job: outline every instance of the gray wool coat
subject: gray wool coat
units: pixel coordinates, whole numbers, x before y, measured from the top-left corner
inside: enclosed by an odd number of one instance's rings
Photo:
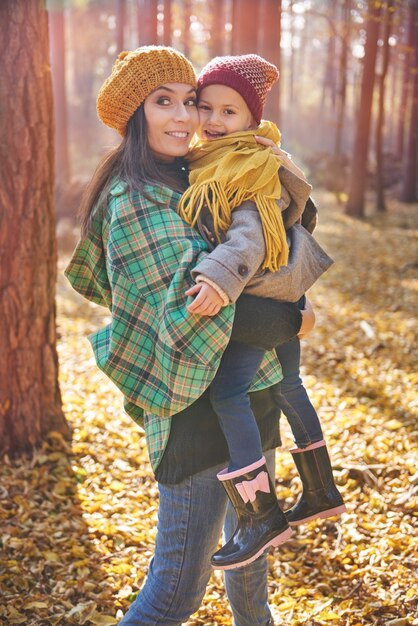
[[[288,265],[275,272],[260,269],[265,256],[265,245],[260,217],[255,203],[247,201],[232,211],[231,224],[227,232],[223,234],[221,243],[215,247],[212,217],[208,209],[202,211],[197,224],[198,231],[213,249],[193,270],[192,274],[196,281],[199,276],[205,277],[220,287],[231,302],[235,302],[242,292],[263,297],[267,297],[282,301],[297,302],[301,297],[331,265],[333,261],[316,241],[309,231],[314,228],[316,210],[310,198],[311,186],[306,182],[282,166],[278,172],[282,185],[282,197],[277,201],[278,209],[282,211],[289,247],[289,258]],[[305,206],[309,208],[304,216]],[[306,227],[302,225],[307,222]]]

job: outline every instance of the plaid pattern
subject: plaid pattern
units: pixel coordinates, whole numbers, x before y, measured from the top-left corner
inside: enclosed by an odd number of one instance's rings
[[[125,398],[125,408],[134,420],[144,427],[152,466],[156,469],[164,451],[170,431],[171,416],[188,406],[203,393],[213,379],[230,335],[234,313],[234,306],[224,307],[216,317],[191,316],[185,309],[189,300],[185,295],[186,289],[193,284],[191,270],[208,251],[206,244],[196,231],[183,222],[175,211],[181,195],[166,188],[146,187],[146,194],[166,204],[162,206],[135,192],[129,195],[121,183],[111,188],[107,208],[95,218],[91,235],[79,242],[65,274],[76,291],[88,299],[111,309],[112,322],[89,336],[98,366],[121,390]],[[267,353],[252,390],[268,387],[281,379],[281,370],[275,353]]]

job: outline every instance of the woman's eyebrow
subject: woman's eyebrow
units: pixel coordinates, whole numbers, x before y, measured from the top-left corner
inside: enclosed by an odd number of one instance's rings
[[[156,88],[153,93],[157,92],[162,90],[167,91],[171,93],[176,93],[176,91],[166,86],[161,86],[157,88]],[[196,93],[196,90],[192,87],[185,93],[189,94],[192,93]]]

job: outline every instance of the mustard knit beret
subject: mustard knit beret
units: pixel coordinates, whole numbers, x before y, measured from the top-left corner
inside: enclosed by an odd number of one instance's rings
[[[108,126],[115,129],[123,136],[129,119],[150,93],[163,84],[172,83],[182,83],[197,87],[197,79],[193,66],[181,53],[170,47],[156,46],[144,46],[132,51],[125,51],[120,53],[113,66],[111,75],[106,79],[99,92],[97,100],[97,113],[102,122]]]

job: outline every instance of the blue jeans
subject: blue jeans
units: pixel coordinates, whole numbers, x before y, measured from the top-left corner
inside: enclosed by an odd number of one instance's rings
[[[250,405],[248,391],[264,355],[263,349],[240,343],[231,341],[224,352],[220,366],[210,387],[210,398],[228,445],[230,459],[229,470],[234,471],[256,462],[262,455],[262,448],[257,424]],[[282,367],[283,379],[275,388],[275,397],[278,407],[285,415],[289,423],[296,445],[301,448],[322,440],[323,434],[319,418],[309,398],[300,376],[300,340],[295,336],[293,339],[277,347],[276,352]]]
[[[300,375],[300,340],[296,337],[291,340],[277,347],[276,352],[282,367],[283,377],[282,381],[275,387],[278,391],[275,396],[279,407],[285,415],[291,428],[295,443],[299,448],[304,448],[311,444],[323,440],[323,434],[318,416],[303,385]]]
[[[248,394],[252,382],[259,368],[265,352],[262,348],[254,347],[249,345],[231,341],[225,350],[219,367],[210,387],[210,398],[212,406],[218,417],[219,423],[227,443],[230,457],[229,470],[235,471],[259,460],[262,456],[262,446],[259,432],[255,417],[252,411]]]
[[[200,606],[212,569],[210,563],[211,554],[216,550],[223,526],[226,540],[232,535],[236,525],[235,513],[227,501],[226,494],[216,476],[223,466],[217,466],[187,478],[178,485],[159,485],[160,500],[155,553],[150,563],[148,575],[140,592],[121,622],[119,626],[181,626]],[[271,617],[267,599],[267,561],[264,555],[250,565],[225,572],[225,584],[234,619],[233,626],[267,626]],[[274,476],[274,451],[269,451],[266,456],[270,472]]]

